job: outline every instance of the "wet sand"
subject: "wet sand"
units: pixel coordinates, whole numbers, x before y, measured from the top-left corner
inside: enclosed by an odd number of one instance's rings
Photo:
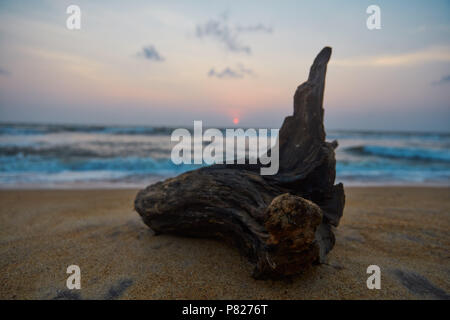
[[[133,201],[137,190],[68,190],[0,191],[0,299],[450,299],[450,188],[397,187],[356,188],[346,188],[347,202],[343,218],[336,232],[336,246],[330,254],[328,263],[314,267],[289,280],[277,281],[264,281],[251,278],[252,265],[233,248],[214,240],[188,238],[164,235],[154,236],[133,210]],[[67,267],[73,263],[81,267],[81,290],[66,289]],[[373,263],[381,268],[381,290],[368,290],[366,268]]]

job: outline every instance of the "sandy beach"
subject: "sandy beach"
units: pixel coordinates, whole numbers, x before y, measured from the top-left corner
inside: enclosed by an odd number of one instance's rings
[[[252,265],[233,248],[215,240],[186,238],[166,235],[155,236],[143,223],[132,207],[137,190],[0,190],[0,299],[450,299],[450,188],[402,187],[346,187],[347,202],[343,218],[336,232],[336,246],[330,254],[328,263],[314,267],[291,280],[273,281],[254,280],[251,276]],[[73,263],[81,267],[81,290],[67,290],[66,285],[66,268]],[[381,290],[370,290],[366,288],[367,267],[373,264],[381,267]]]

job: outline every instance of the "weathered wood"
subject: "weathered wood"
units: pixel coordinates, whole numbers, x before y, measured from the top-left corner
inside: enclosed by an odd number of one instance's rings
[[[188,236],[219,238],[240,249],[255,265],[253,276],[257,278],[272,278],[296,274],[314,263],[323,262],[328,252],[333,248],[335,241],[333,230],[338,224],[343,212],[345,197],[342,183],[335,185],[335,163],[334,149],[338,146],[336,141],[329,143],[325,141],[323,98],[327,64],[331,55],[331,48],[325,47],[317,56],[311,68],[308,80],[297,88],[294,98],[294,114],[285,118],[279,133],[280,168],[278,174],[271,176],[263,176],[259,174],[260,165],[214,165],[185,173],[181,175],[149,186],[137,194],[134,207],[147,225],[157,233],[169,233]]]

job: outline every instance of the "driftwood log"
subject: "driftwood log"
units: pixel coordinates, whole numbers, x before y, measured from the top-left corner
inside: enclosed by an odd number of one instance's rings
[[[279,133],[279,170],[276,175],[268,176],[260,175],[260,165],[241,164],[227,165],[214,165],[191,171],[149,186],[138,193],[135,202],[135,208],[145,222],[156,234],[167,233],[187,236],[219,238],[235,246],[255,264],[253,276],[257,278],[275,278],[296,274],[313,264],[323,262],[335,243],[333,228],[337,226],[343,213],[345,198],[343,184],[335,184],[335,155],[336,141],[329,143],[325,141],[323,99],[327,64],[331,55],[331,48],[325,47],[317,56],[310,70],[308,80],[298,87],[294,96],[294,114],[286,117]]]

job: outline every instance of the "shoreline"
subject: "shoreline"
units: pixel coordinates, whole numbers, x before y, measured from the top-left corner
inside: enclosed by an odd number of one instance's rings
[[[450,188],[408,187],[346,187],[346,206],[340,226],[336,230],[336,245],[329,255],[327,263],[313,267],[300,275],[284,281],[271,281],[254,280],[251,276],[252,266],[236,249],[216,240],[190,238],[167,235],[154,235],[132,208],[137,189],[39,190],[0,190],[0,299],[450,299],[450,271],[448,267],[450,242]],[[66,289],[66,267],[73,264],[80,265],[82,290],[73,291]],[[367,267],[373,263],[381,267],[381,290],[370,290],[366,288]]]
[[[140,190],[152,184],[171,178],[172,177],[165,177],[158,180],[150,181],[144,184],[110,183],[106,183],[102,182],[98,183],[85,182],[65,183],[52,185],[32,184],[27,184],[11,186],[7,185],[0,185],[0,192],[5,191],[30,191],[45,190],[49,191],[68,190],[80,191],[87,190]],[[424,182],[410,183],[412,182],[354,182],[338,181],[335,183],[343,183],[345,189],[350,188],[382,188],[386,187],[403,188],[450,188],[450,183]]]

